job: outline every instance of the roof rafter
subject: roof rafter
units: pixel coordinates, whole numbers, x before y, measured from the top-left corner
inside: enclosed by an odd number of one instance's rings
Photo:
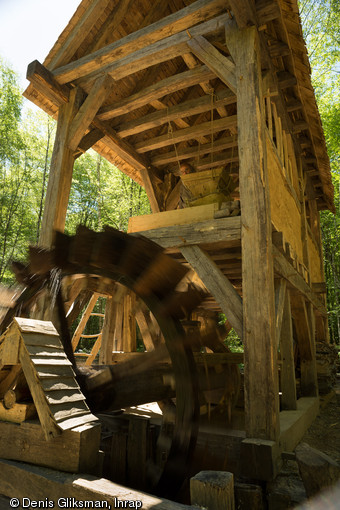
[[[54,70],[54,74],[60,83],[66,83],[95,72],[102,70],[104,66],[111,65],[114,60],[122,61],[129,55],[137,53],[165,39],[171,39],[170,47],[177,38],[182,43],[184,34],[189,37],[186,33],[187,29],[212,17],[222,12],[225,8],[225,4],[224,0],[212,0],[208,2],[205,0],[197,0],[196,2],[152,24],[126,36],[119,40],[103,48],[59,68]],[[181,33],[182,37],[176,37]],[[202,23],[201,27],[206,23]]]
[[[166,95],[188,87],[193,86],[201,82],[201,80],[210,79],[214,77],[214,73],[206,66],[200,66],[200,67],[171,76],[160,81],[155,84],[140,90],[130,96],[110,105],[101,108],[98,113],[98,118],[102,120],[106,120],[123,115],[148,104],[155,100],[160,98]]]

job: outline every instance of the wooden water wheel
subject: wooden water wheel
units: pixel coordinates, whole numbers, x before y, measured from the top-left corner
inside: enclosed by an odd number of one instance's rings
[[[158,439],[159,453],[157,463],[150,462],[148,489],[163,494],[174,494],[174,489],[179,487],[186,475],[197,437],[199,421],[200,391],[226,385],[226,377],[218,374],[213,384],[202,385],[202,374],[207,376],[209,368],[205,361],[196,362],[201,355],[199,351],[202,346],[219,353],[228,352],[221,342],[216,342],[216,332],[210,331],[201,337],[198,331],[186,334],[181,322],[199,305],[204,297],[202,291],[189,284],[178,290],[178,285],[185,277],[188,269],[171,258],[156,244],[140,236],[130,235],[108,228],[98,234],[81,226],[74,237],[56,233],[55,247],[51,252],[34,248],[30,249],[30,264],[26,267],[15,265],[17,277],[26,286],[13,307],[8,312],[1,325],[2,332],[16,314],[28,315],[48,288],[48,306],[54,307],[54,314],[65,351],[76,370],[81,387],[93,412],[98,413],[117,410],[128,406],[159,401],[164,412],[163,421]],[[162,340],[159,345],[148,346],[147,351],[138,359],[130,357],[118,364],[98,365],[85,369],[77,366],[71,343],[60,282],[72,275],[83,275],[100,285],[114,282],[118,289],[126,288],[134,293],[143,310],[148,310],[158,325]],[[239,384],[237,367],[229,365],[229,384],[231,375],[234,395]],[[142,388],[140,381],[144,381]]]

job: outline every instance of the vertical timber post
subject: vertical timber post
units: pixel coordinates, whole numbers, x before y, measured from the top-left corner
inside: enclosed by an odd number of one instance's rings
[[[259,39],[256,27],[248,27],[240,30],[232,20],[226,26],[226,43],[236,66],[239,157],[239,175],[240,197],[242,207],[242,250],[243,330],[245,369],[245,424],[247,437],[276,441],[279,434],[279,399],[276,340],[275,335],[275,311],[271,224],[268,177],[267,171],[263,98]]]
[[[77,112],[84,98],[83,93],[79,88],[74,88],[70,93],[69,102],[60,106],[59,110],[56,135],[51,162],[49,178],[47,188],[46,196],[39,242],[40,246],[47,248],[51,248],[53,241],[53,231],[56,229],[62,231],[64,230],[67,208],[72,181],[73,167],[75,158],[74,153],[68,146],[68,140],[71,123]]]

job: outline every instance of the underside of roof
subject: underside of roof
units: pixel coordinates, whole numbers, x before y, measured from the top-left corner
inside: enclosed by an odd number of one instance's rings
[[[142,183],[141,168],[152,168],[156,177],[163,182],[166,174],[176,173],[180,162],[192,162],[198,170],[230,164],[231,174],[238,175],[237,123],[237,105],[235,92],[188,48],[188,40],[202,35],[217,51],[220,59],[227,65],[231,61],[224,34],[225,23],[232,17],[234,0],[168,0],[83,0],[65,29],[44,61],[44,65],[62,87],[80,85],[88,95],[103,72],[111,76],[115,82],[96,116],[96,123],[92,124],[93,148],[137,182]],[[283,97],[289,129],[304,160],[304,169],[310,176],[312,191],[320,209],[334,210],[332,181],[322,126],[311,83],[310,68],[296,0],[247,0],[250,6],[261,37],[263,60],[262,64],[263,72],[270,71],[275,77],[273,92]],[[23,94],[51,115],[57,118],[59,103],[32,82]]]

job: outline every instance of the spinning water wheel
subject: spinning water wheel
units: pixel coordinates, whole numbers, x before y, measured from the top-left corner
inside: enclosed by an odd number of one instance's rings
[[[2,324],[2,331],[8,325],[14,315],[27,314],[47,288],[51,296],[49,304],[58,315],[58,327],[65,351],[74,365],[82,390],[86,394],[89,406],[94,413],[120,409],[127,406],[156,401],[162,402],[164,413],[158,443],[161,452],[158,463],[151,463],[149,489],[164,494],[179,487],[185,477],[195,445],[199,423],[200,390],[211,389],[210,383],[204,387],[200,381],[198,366],[195,361],[199,355],[200,347],[207,347],[216,352],[228,352],[222,343],[216,340],[216,330],[201,336],[197,331],[193,336],[185,333],[181,320],[186,319],[204,298],[203,292],[190,284],[178,291],[178,285],[185,277],[187,268],[167,256],[159,246],[143,237],[128,235],[107,227],[104,232],[96,233],[81,226],[73,238],[57,232],[53,251],[31,250],[29,267],[16,267],[18,278],[27,285],[13,308],[7,314]],[[154,318],[159,328],[162,340],[159,346],[149,346],[138,364],[134,359],[114,365],[98,365],[85,370],[76,366],[74,354],[72,349],[61,289],[62,280],[73,275],[84,275],[100,284],[114,282],[120,289],[124,288],[134,292],[138,299]],[[143,372],[156,374],[156,364],[169,358],[171,363],[171,369],[160,367],[156,385],[150,379],[141,392],[132,390],[125,382],[130,378],[136,381]],[[239,387],[237,367],[229,365],[229,381],[233,378],[232,387]],[[221,374],[215,387],[226,385],[226,377]],[[207,375],[208,366],[201,363],[201,373]],[[162,380],[166,382],[162,385],[157,381]]]

